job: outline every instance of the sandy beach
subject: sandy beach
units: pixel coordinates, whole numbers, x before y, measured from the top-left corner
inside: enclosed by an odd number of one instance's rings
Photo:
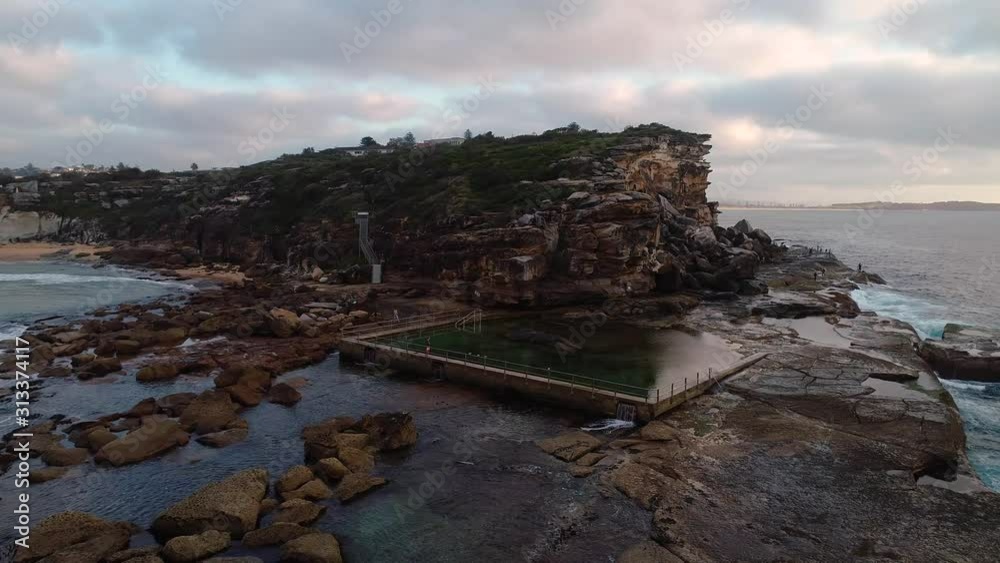
[[[22,243],[0,244],[0,262],[36,261],[51,258],[54,253],[61,253],[63,258],[73,258],[77,260],[92,261],[99,259],[93,253],[109,250],[111,248],[80,244],[66,244],[39,242],[31,242],[29,243]],[[77,256],[85,253],[89,256]]]

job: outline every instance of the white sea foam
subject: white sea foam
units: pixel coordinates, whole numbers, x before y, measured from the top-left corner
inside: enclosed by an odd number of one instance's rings
[[[3,342],[11,340],[21,335],[27,328],[28,326],[14,323],[4,323],[0,322],[0,342]]]
[[[955,321],[942,318],[943,308],[927,301],[913,296],[905,295],[890,289],[873,286],[866,286],[852,292],[851,296],[862,310],[876,313],[882,316],[896,319],[910,324],[923,339],[939,339],[943,337],[945,326]]]
[[[592,432],[599,432],[611,430],[627,429],[635,427],[635,423],[617,419],[606,419],[589,424],[581,428],[583,431]]]
[[[962,382],[953,380],[941,379],[942,384],[947,388],[952,389],[958,389],[974,391],[986,391],[988,385],[982,384],[977,384],[966,382]]]
[[[44,286],[95,283],[140,283],[182,288],[192,290],[197,289],[192,285],[180,282],[165,280],[155,280],[113,276],[95,276],[64,274],[36,273],[27,273],[23,274],[0,274],[0,282],[17,282]]]

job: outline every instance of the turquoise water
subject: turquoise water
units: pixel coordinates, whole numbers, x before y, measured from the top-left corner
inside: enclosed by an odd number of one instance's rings
[[[848,265],[861,264],[868,270],[883,276],[888,286],[866,286],[854,292],[853,297],[863,309],[909,323],[925,338],[940,338],[947,323],[1000,328],[1000,212],[892,211],[875,216],[856,211],[778,210],[730,210],[725,213],[722,223],[730,226],[745,217],[754,225],[791,244],[828,248]],[[981,478],[995,490],[1000,490],[1000,384],[943,381],[962,413],[968,437],[969,456]]]

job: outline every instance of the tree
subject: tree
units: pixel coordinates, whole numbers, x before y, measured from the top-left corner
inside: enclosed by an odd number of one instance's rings
[[[378,142],[374,138],[370,136],[364,136],[360,142],[360,146],[365,147],[371,147],[378,146]]]
[[[568,132],[573,133],[579,133],[581,129],[581,127],[578,123],[574,121],[569,124],[566,128]]]
[[[303,150],[302,155],[305,156],[314,155],[316,152],[314,147],[308,147]]]
[[[194,172],[197,172],[199,169],[199,167],[197,163],[193,163],[190,165],[190,169]]]
[[[416,138],[412,132],[407,132],[403,139],[403,145],[412,147],[416,145]]]
[[[468,141],[473,139],[473,135],[470,129],[467,129],[464,134],[464,138],[467,142]]]

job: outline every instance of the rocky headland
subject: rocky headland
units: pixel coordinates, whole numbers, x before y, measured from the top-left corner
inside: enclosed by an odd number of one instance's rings
[[[717,371],[756,353],[764,359],[641,429],[582,433],[579,418],[548,414],[536,444],[506,444],[503,463],[481,461],[502,497],[511,475],[545,473],[547,487],[574,488],[583,510],[557,516],[532,546],[507,546],[514,560],[568,561],[599,552],[620,561],[854,560],[978,561],[996,550],[1000,497],[983,486],[968,464],[961,418],[934,371],[977,369],[995,353],[970,340],[990,339],[961,328],[932,350],[907,325],[860,312],[849,291],[879,279],[848,269],[832,255],[774,245],[769,235],[744,221],[729,229],[718,226],[718,207],[707,200],[709,138],[651,124],[614,134],[554,134],[504,140],[482,139],[422,156],[417,176],[394,174],[401,155],[354,160],[337,155],[290,156],[223,175],[208,173],[159,180],[163,189],[133,190],[121,178],[31,200],[34,211],[58,216],[58,240],[108,243],[97,255],[106,262],[152,270],[166,277],[207,277],[217,281],[184,299],[171,298],[92,311],[87,317],[43,320],[27,330],[37,387],[43,391],[73,381],[115,381],[150,389],[148,397],[117,412],[82,419],[67,411],[33,422],[33,483],[58,482],[71,469],[97,473],[149,463],[196,443],[226,452],[253,434],[253,410],[268,402],[293,413],[316,388],[286,373],[322,363],[336,350],[341,331],[375,320],[471,306],[576,316],[599,310],[617,320],[656,330],[671,328],[717,334],[730,345],[733,354],[706,360]],[[384,412],[354,417],[333,411],[316,420],[295,420],[303,456],[274,471],[253,465],[223,474],[146,521],[117,522],[75,510],[49,516],[35,525],[35,547],[17,553],[17,561],[134,562],[226,560],[342,561],[344,539],[325,523],[332,512],[351,511],[356,500],[391,492],[394,483],[379,474],[388,465],[406,465],[412,449],[426,440],[409,412]],[[372,285],[358,255],[353,211],[373,211],[372,245],[386,265],[387,283]],[[601,508],[612,504],[632,519],[611,545],[593,546],[585,538],[616,519]],[[92,203],[103,211],[74,216],[65,200]],[[172,382],[191,385],[191,390],[164,394],[157,387]],[[15,445],[8,435],[4,466],[11,467]],[[128,194],[106,206],[100,193]]]

